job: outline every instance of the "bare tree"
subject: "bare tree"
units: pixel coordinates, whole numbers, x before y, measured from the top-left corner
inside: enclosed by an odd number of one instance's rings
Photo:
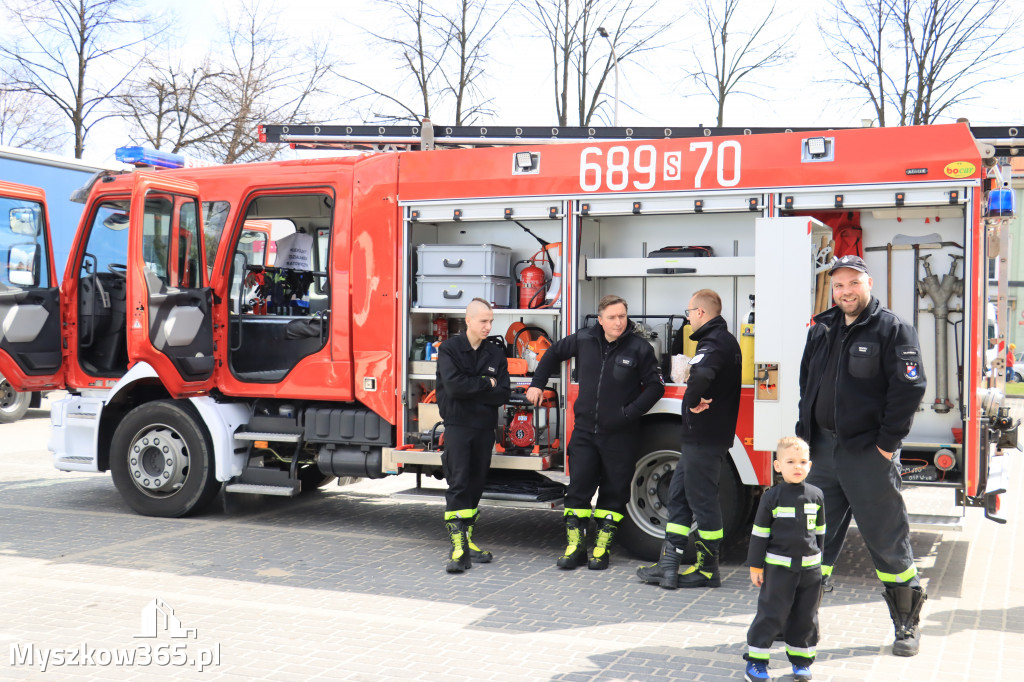
[[[114,94],[140,61],[139,52],[143,44],[154,39],[161,30],[152,18],[139,10],[139,0],[11,0],[8,9],[15,35],[0,43],[0,55],[9,61],[4,70],[13,90],[38,95],[55,105],[70,122],[75,142],[75,158],[82,158],[88,133],[97,123],[111,115],[107,107]]]
[[[749,12],[740,12],[741,0],[702,0],[696,10],[710,37],[705,47],[710,53],[693,50],[699,69],[693,76],[714,98],[717,104],[717,127],[723,127],[726,98],[731,94],[756,96],[740,87],[750,84],[756,73],[786,64],[793,54],[785,48],[794,37],[792,30],[782,35],[770,33],[778,17],[774,2],[765,14],[752,16]],[[748,2],[748,7],[757,4]]]
[[[366,30],[376,42],[393,55],[402,78],[397,88],[350,77],[346,79],[360,86],[371,100],[369,117],[383,122],[398,121],[418,122],[426,118],[435,118],[442,111],[451,111],[453,125],[468,124],[493,113],[481,87],[488,58],[487,45],[511,6],[498,10],[492,9],[490,0],[460,0],[450,9],[441,9],[423,0],[380,0],[378,4],[388,7],[398,20],[387,33]]]
[[[224,75],[211,68],[208,56],[197,66],[188,68],[171,56],[160,62],[149,57],[116,98],[122,116],[132,128],[132,141],[175,153],[212,139],[218,126],[207,119],[205,110],[211,100],[214,82]]]
[[[1020,17],[1003,16],[1004,4],[996,0],[830,0],[829,13],[818,21],[840,73],[836,80],[860,92],[858,98],[870,103],[880,126],[929,124],[947,115],[950,108],[972,99],[978,86],[993,80],[992,70],[1007,56],[1022,49],[1010,33]]]
[[[658,22],[650,18],[658,3],[635,0],[529,0],[522,5],[528,17],[541,31],[550,48],[556,116],[560,126],[570,125],[570,107],[576,110],[572,123],[583,126],[590,125],[601,104],[605,83],[616,65],[610,48],[605,55],[604,38],[598,35],[598,28],[605,28],[620,67],[623,62],[635,61],[640,54],[659,46],[657,40],[670,26],[672,21]],[[596,40],[602,41],[600,47],[594,44]],[[595,57],[594,52],[604,56]]]
[[[486,47],[501,21],[508,13],[511,7],[507,6],[495,16],[490,14],[487,0],[461,0],[454,14],[442,16],[447,35],[446,41],[451,57],[452,73],[457,74],[457,78],[451,78],[446,70],[440,71],[446,82],[446,89],[453,99],[455,111],[453,125],[472,124],[479,116],[494,114],[490,107],[490,99],[484,99],[480,86],[488,56]]]
[[[62,116],[47,100],[33,93],[19,91],[10,89],[4,79],[0,79],[0,145],[46,152],[59,152],[67,137]]]
[[[121,115],[132,122],[137,134],[151,144],[177,151],[190,151],[203,158],[224,163],[269,160],[279,155],[281,147],[259,143],[257,127],[261,124],[307,123],[317,107],[328,109],[326,79],[334,67],[324,40],[306,35],[299,48],[293,47],[294,41],[280,30],[279,14],[264,0],[243,0],[221,28],[227,40],[221,53],[214,53],[196,66],[186,67],[172,60],[162,64],[150,62],[134,86],[120,92]]]

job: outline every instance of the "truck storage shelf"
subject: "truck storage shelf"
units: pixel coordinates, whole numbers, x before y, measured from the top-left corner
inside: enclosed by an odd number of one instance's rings
[[[937,441],[904,441],[901,446],[901,451],[918,451],[922,450],[929,451],[933,451],[937,448],[944,448],[956,451],[962,450],[963,445],[959,443],[944,443]]]
[[[548,315],[555,316],[561,313],[560,308],[540,308],[532,309],[510,308],[494,308],[492,312],[496,315],[516,315],[520,316],[537,315]],[[431,308],[414,306],[410,309],[412,313],[432,314],[450,314],[454,312],[460,312],[464,311],[464,306],[460,307],[443,308],[429,307]]]
[[[511,375],[510,380],[512,384],[528,384],[532,381],[533,377],[529,376]],[[436,374],[425,374],[417,373],[415,374],[409,374],[408,377],[411,380],[436,380]],[[547,384],[556,384],[560,383],[560,379],[556,378],[549,378]]]
[[[517,456],[495,453],[491,457],[491,468],[542,471],[551,469],[561,461],[562,457],[560,453],[537,455],[523,455]],[[441,452],[425,450],[396,450],[392,448],[383,448],[384,470],[390,471],[389,464],[400,464],[404,466],[415,465],[424,465],[441,466]]]
[[[754,257],[675,257],[672,258],[586,258],[585,273],[587,277],[622,277],[707,276],[754,276]]]

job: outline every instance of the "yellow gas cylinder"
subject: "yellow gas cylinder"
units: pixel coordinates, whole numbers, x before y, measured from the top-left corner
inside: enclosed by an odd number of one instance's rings
[[[749,323],[741,325],[741,332],[739,340],[739,344],[742,358],[741,371],[741,383],[744,385],[750,385],[754,383],[754,323]]]
[[[683,351],[685,355],[691,358],[696,354],[697,342],[691,339],[690,335],[693,330],[692,326],[688,322],[682,326],[682,332],[684,340],[684,349]]]

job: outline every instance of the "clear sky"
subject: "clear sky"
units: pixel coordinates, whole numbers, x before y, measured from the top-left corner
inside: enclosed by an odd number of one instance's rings
[[[725,122],[726,126],[850,126],[875,117],[871,108],[829,82],[830,63],[815,22],[815,11],[824,0],[778,0],[778,8],[787,12],[784,23],[795,28],[796,36],[790,44],[795,56],[786,67],[764,72],[747,88],[759,97],[734,95],[727,100]],[[691,77],[692,46],[703,43],[706,32],[691,15],[666,34],[666,46],[635,61],[623,61],[620,66],[620,126],[690,126],[715,124],[716,104]],[[490,45],[489,75],[483,87],[493,97],[496,116],[478,123],[496,125],[547,125],[555,122],[550,51],[534,26],[519,14],[511,14]],[[384,34],[389,24],[375,0],[346,0],[337,3],[324,0],[279,0],[273,4],[281,10],[280,30],[300,40],[316,29],[328,34],[346,73],[389,89],[397,77],[396,65],[358,27],[365,26]],[[976,99],[957,108],[951,116],[965,116],[975,124],[1024,124],[1024,78],[1016,77],[1016,83],[1004,81],[979,87]],[[183,47],[199,53],[217,36],[215,21],[234,5],[230,0],[177,0],[172,4],[178,13]],[[95,133],[86,154],[97,161],[112,161],[114,147],[127,143],[125,130],[111,123]],[[1007,78],[1024,70],[1021,60],[997,69]],[[1008,0],[1002,4],[1008,13],[1024,11],[1024,0]],[[606,124],[611,124],[613,77],[605,87],[609,98]],[[335,118],[334,123],[359,123],[354,112]],[[671,11],[666,8],[685,3],[660,2],[657,12]],[[594,45],[598,56],[604,56],[605,40]],[[750,0],[749,6],[759,12],[764,3]],[[434,115],[436,125],[448,123],[443,116]],[[153,0],[153,7],[168,7],[162,0]],[[1024,31],[1018,31],[1019,42],[1024,43]]]

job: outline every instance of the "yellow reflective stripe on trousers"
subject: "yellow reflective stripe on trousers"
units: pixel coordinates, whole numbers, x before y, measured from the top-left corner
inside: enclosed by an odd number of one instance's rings
[[[564,511],[564,516],[575,516],[579,518],[590,518],[592,514],[592,510],[588,508],[584,509],[580,509],[566,508]]]
[[[724,529],[720,529],[712,531],[706,531],[698,528],[698,533],[701,539],[706,540],[721,540],[724,536]]]
[[[912,566],[908,569],[898,574],[887,573],[875,570],[881,582],[892,583],[903,583],[908,581],[917,575],[917,571],[916,566]]]
[[[615,523],[619,523],[624,518],[623,514],[607,510],[599,509],[595,509],[593,512],[593,517],[597,519],[604,519],[610,516]]]
[[[770,649],[748,646],[748,657],[751,659],[767,661],[770,657]]]
[[[814,648],[809,648],[793,647],[787,644],[785,647],[788,654],[811,658],[815,657],[816,652]]]
[[[666,526],[666,534],[670,533],[687,537],[690,533],[690,528],[684,525],[672,523],[668,523]]]

